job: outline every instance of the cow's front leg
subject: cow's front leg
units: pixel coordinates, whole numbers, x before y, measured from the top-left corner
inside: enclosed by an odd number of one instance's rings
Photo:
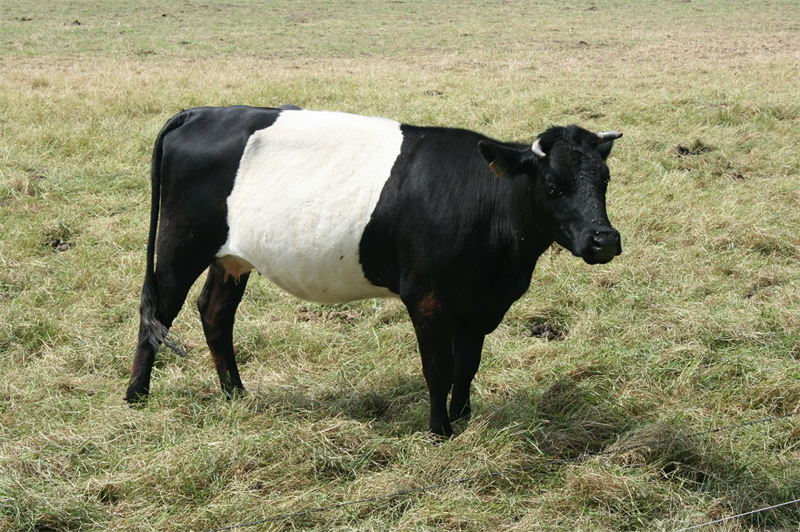
[[[469,418],[471,413],[470,394],[471,383],[479,367],[485,335],[458,323],[455,327],[452,343],[455,369],[454,374],[453,390],[449,412],[451,421],[463,418]]]
[[[430,395],[430,415],[429,426],[431,433],[449,438],[453,434],[447,411],[447,398],[453,383],[454,371],[452,344],[454,321],[445,311],[433,294],[428,294],[421,298],[406,302],[416,334],[422,361],[424,375]]]

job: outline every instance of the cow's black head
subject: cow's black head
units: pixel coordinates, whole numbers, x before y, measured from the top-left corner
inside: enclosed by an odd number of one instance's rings
[[[566,127],[553,127],[544,132],[531,147],[519,148],[488,141],[481,141],[478,148],[497,175],[526,175],[532,183],[534,215],[540,230],[590,264],[607,263],[622,252],[619,232],[613,228],[607,216],[605,196],[610,177],[606,161],[615,139],[623,134],[615,132],[595,133],[573,125]]]

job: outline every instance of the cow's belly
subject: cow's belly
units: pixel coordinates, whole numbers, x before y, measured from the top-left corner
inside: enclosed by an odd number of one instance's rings
[[[230,258],[241,259],[286,291],[302,299],[327,303],[394,295],[387,289],[375,286],[366,279],[359,258],[359,247],[362,235],[400,151],[402,138],[399,124],[392,121],[335,113],[295,111],[281,114],[275,124],[252,135],[244,152],[232,192],[227,202],[229,238],[217,254],[223,264],[236,262]]]

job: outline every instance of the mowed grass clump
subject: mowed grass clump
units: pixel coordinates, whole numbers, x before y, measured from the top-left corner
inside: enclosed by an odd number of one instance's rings
[[[21,2],[0,5],[0,375],[0,530],[207,530],[364,499],[371,501],[264,523],[246,530],[674,530],[799,498],[798,418],[790,417],[718,432],[706,431],[795,412],[800,405],[800,108],[797,98],[800,35],[796,1],[762,4],[597,2],[414,3],[392,2],[103,3],[101,7]],[[390,117],[407,123],[471,128],[503,140],[529,141],[552,124],[624,131],[610,158],[609,215],[623,236],[623,254],[608,265],[590,267],[556,246],[541,257],[530,289],[486,342],[481,369],[473,385],[474,419],[456,425],[456,438],[437,444],[426,435],[428,403],[413,331],[400,302],[375,300],[328,306],[294,300],[261,278],[251,279],[238,316],[235,339],[247,395],[231,402],[222,397],[194,306],[200,287],[195,286],[173,329],[189,350],[185,359],[165,349],[159,354],[149,402],[133,409],[122,402],[136,338],[149,208],[149,162],[153,141],[164,122],[178,110],[200,105],[285,104]],[[794,505],[715,525],[717,530],[794,530],[800,515]],[[417,491],[424,487],[476,477],[470,481]]]

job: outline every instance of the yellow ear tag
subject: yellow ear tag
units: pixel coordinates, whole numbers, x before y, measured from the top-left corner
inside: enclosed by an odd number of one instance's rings
[[[506,173],[508,169],[506,165],[502,163],[499,159],[496,159],[489,164],[489,165],[497,177],[500,177]]]

